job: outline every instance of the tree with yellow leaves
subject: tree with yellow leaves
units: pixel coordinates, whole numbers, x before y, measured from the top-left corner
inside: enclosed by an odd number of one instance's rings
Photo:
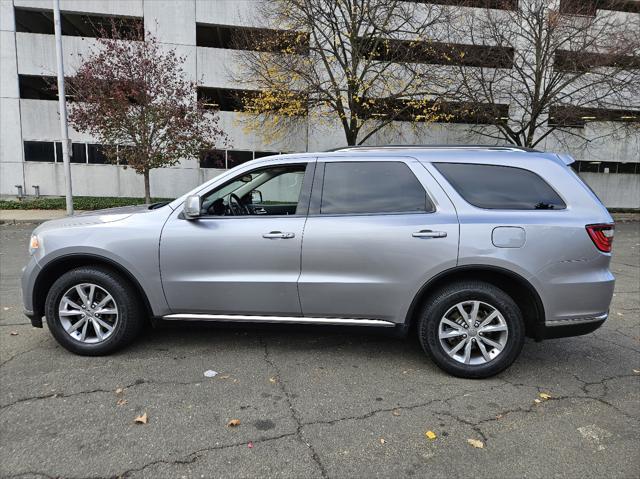
[[[429,81],[432,65],[420,64],[416,55],[424,55],[424,50],[431,48],[424,38],[435,39],[446,21],[447,10],[427,3],[392,0],[274,0],[260,3],[258,15],[275,29],[271,30],[258,30],[243,37],[238,46],[237,60],[241,67],[235,79],[253,91],[241,99],[249,120],[249,128],[259,131],[273,139],[295,130],[294,126],[305,121],[340,123],[348,145],[362,144],[374,134],[398,121],[420,124],[441,119],[449,114],[442,111],[437,100],[439,93]],[[410,48],[394,48],[400,40]]]

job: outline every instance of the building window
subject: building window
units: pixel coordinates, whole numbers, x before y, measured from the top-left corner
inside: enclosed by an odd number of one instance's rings
[[[24,155],[25,161],[46,162],[56,162],[56,154],[54,146],[54,142],[46,141],[24,141]]]
[[[196,23],[196,45],[202,47],[226,49],[263,51],[306,54],[309,48],[309,37],[307,33],[283,30],[265,29],[237,26],[213,25]]]
[[[565,14],[572,15],[595,16],[598,9],[635,13],[640,13],[640,3],[636,0],[560,0],[560,5],[559,12]]]
[[[640,163],[630,162],[612,162],[590,161],[576,161],[570,165],[577,173],[595,173],[616,174],[614,173],[623,174],[640,174]]]
[[[640,122],[640,111],[636,110],[620,110],[597,108],[574,107],[569,105],[559,105],[550,107],[548,126],[583,128],[587,122]]]
[[[61,20],[62,34],[68,36],[93,37],[112,37],[112,26],[117,31],[116,36],[128,37],[139,32],[144,32],[142,17],[114,16],[61,12]],[[15,8],[16,31],[30,33],[54,34],[53,15],[52,10],[39,10],[20,8]]]
[[[87,144],[87,157],[88,163],[98,164],[102,164],[109,163],[101,145],[97,144]]]
[[[223,88],[198,87],[197,92],[198,100],[204,103],[205,108],[219,109],[221,111],[244,111],[244,101],[249,97],[257,94],[258,90],[225,89]]]
[[[86,144],[82,143],[72,143],[71,160],[72,163],[86,163]]]
[[[259,151],[255,151],[254,154],[254,158],[256,159],[270,156],[277,155],[280,153],[278,152],[273,152]]]
[[[52,76],[19,75],[19,84],[20,98],[27,99],[54,100],[58,100],[56,78]]]
[[[412,0],[419,3],[441,4],[442,5],[455,6],[496,9],[507,10],[515,10],[518,5],[518,0]]]
[[[227,168],[231,169],[232,168],[239,165],[249,161],[253,160],[253,151],[231,150],[227,150]]]
[[[514,49],[509,47],[482,45],[456,44],[446,43],[391,39],[376,37],[361,37],[358,41],[358,47],[362,56],[380,61],[421,63],[443,65],[468,66],[495,68],[512,68],[514,56]]]
[[[438,102],[434,112],[442,117],[435,121],[439,123],[491,124],[502,123],[508,121],[509,106],[505,104],[470,104],[458,102]],[[424,121],[426,116],[424,110],[433,107],[434,102],[427,102],[416,105],[415,101],[404,99],[369,99],[361,103],[366,106],[360,114],[367,119],[392,116],[398,121]]]
[[[213,149],[205,151],[200,154],[200,161],[199,163],[201,168],[208,168],[223,169],[230,168],[251,160],[280,154],[282,152],[266,151],[229,150]]]
[[[629,69],[640,69],[640,56],[615,55],[611,55],[596,53],[580,53],[579,55],[571,51],[557,51],[554,60],[554,67],[557,71],[576,72],[584,72],[596,68],[602,68],[611,67]]]

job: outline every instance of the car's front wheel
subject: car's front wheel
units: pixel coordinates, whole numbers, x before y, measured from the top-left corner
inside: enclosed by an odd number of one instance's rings
[[[143,309],[130,283],[116,273],[108,269],[99,267],[80,267],[67,272],[57,279],[51,287],[46,298],[45,309],[47,324],[55,339],[64,347],[74,353],[84,355],[101,355],[108,354],[122,347],[135,338],[143,323]]]
[[[466,378],[486,378],[499,373],[511,365],[515,360],[523,347],[525,332],[523,317],[519,308],[510,296],[500,289],[490,284],[478,281],[471,281],[452,284],[438,291],[428,300],[423,309],[418,329],[420,341],[423,348],[440,368],[453,375]]]

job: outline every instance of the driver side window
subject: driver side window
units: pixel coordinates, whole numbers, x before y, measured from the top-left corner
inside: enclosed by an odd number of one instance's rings
[[[208,216],[240,216],[255,215],[259,216],[280,215],[294,215],[299,204],[306,165],[282,165],[258,169],[244,174],[233,179],[205,195],[202,202],[202,214]]]

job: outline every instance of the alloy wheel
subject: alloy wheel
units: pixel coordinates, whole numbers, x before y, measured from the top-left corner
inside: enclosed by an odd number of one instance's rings
[[[58,311],[59,319],[63,328],[69,336],[78,341],[89,344],[103,342],[112,335],[118,322],[118,307],[113,297],[107,290],[93,283],[81,283],[72,287],[65,292],[60,301]]]
[[[493,306],[485,302],[474,300],[460,302],[449,309],[440,320],[438,328],[438,335],[441,345],[448,356],[458,362],[469,365],[483,365],[495,359],[505,348],[508,338],[508,326],[502,314]]]

